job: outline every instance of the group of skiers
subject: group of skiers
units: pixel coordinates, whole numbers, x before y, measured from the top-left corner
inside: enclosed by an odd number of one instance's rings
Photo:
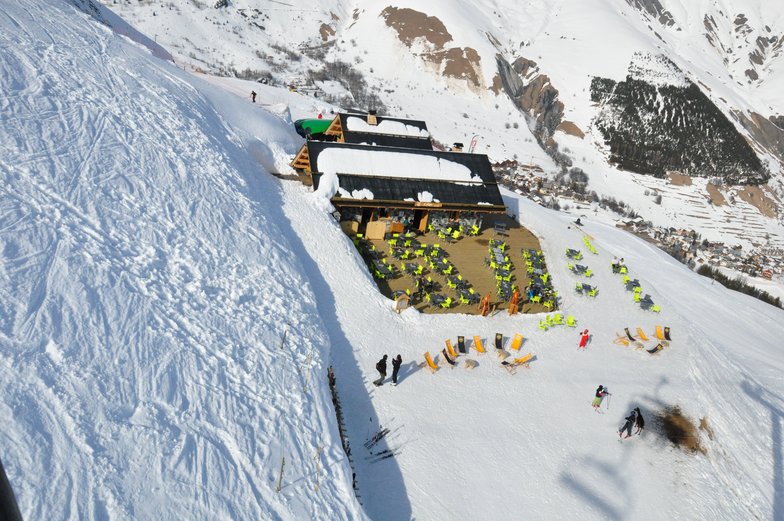
[[[387,367],[387,359],[388,357],[385,353],[382,358],[376,363],[376,368],[380,375],[378,379],[372,383],[377,386],[382,386],[386,377]],[[393,370],[392,373],[392,384],[396,385],[400,368],[402,364],[402,357],[399,353],[392,361]]]
[[[618,432],[619,436],[625,439],[631,436],[631,432],[632,426],[636,426],[635,434],[640,434],[644,428],[645,422],[639,407],[635,407],[631,412],[630,415],[625,418],[625,422]],[[605,397],[611,395],[606,387],[600,384],[595,393],[595,396],[592,403],[593,408],[598,412]],[[624,431],[626,431],[626,436],[622,436]]]

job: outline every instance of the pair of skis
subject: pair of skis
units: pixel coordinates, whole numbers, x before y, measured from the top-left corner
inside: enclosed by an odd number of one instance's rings
[[[370,453],[372,454],[365,459],[370,463],[375,463],[394,457],[400,453],[400,449],[386,449],[377,453]]]

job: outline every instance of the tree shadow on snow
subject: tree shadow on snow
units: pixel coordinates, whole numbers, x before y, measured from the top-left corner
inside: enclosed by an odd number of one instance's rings
[[[742,390],[753,400],[761,405],[770,412],[773,472],[772,480],[774,494],[773,499],[773,514],[772,519],[784,521],[784,440],[782,436],[782,425],[784,418],[784,400],[755,383],[745,380],[741,385]]]

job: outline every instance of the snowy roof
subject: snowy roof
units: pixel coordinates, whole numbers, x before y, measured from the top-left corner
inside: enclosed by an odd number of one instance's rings
[[[464,209],[469,206],[482,204],[484,210],[493,210],[492,206],[504,207],[488,158],[484,155],[426,150],[417,150],[328,142],[307,142],[311,169],[316,190],[331,198],[350,199],[373,199],[382,204],[392,201],[409,201],[413,207],[415,202],[432,203]]]
[[[367,115],[362,115],[341,113],[337,115],[340,119],[341,127],[344,132],[348,131],[369,133],[374,134],[386,134],[393,135],[425,138],[429,138],[430,134],[424,121],[413,120],[380,116],[376,116],[377,125],[370,125],[367,121]]]

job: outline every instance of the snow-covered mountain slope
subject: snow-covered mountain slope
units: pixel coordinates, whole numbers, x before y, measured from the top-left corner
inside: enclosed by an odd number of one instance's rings
[[[499,161],[511,159],[540,165],[550,177],[567,161],[589,174],[588,189],[616,198],[615,185],[627,185],[631,174],[612,165],[631,166],[610,145],[611,136],[598,130],[596,123],[607,103],[592,101],[592,79],[605,78],[619,83],[630,74],[659,88],[661,119],[645,137],[645,141],[668,140],[668,105],[675,102],[661,97],[661,87],[673,84],[692,85],[727,118],[727,136],[704,132],[713,120],[700,121],[700,113],[686,113],[677,120],[685,123],[683,136],[676,144],[686,161],[671,161],[668,168],[703,177],[714,177],[720,189],[731,194],[736,188],[720,185],[734,180],[731,155],[715,168],[690,146],[709,138],[713,144],[734,140],[742,147],[752,144],[744,153],[761,159],[760,170],[749,178],[763,179],[772,174],[766,188],[770,203],[779,210],[773,218],[756,210],[757,227],[775,229],[774,237],[783,236],[781,200],[784,194],[780,164],[784,158],[784,130],[772,122],[784,113],[784,70],[782,52],[784,9],[781,4],[751,0],[688,2],[680,0],[616,0],[601,3],[572,0],[437,2],[386,1],[268,2],[240,0],[223,3],[159,4],[125,1],[110,4],[117,12],[170,49],[180,63],[209,70],[258,72],[287,83],[304,83],[312,77],[323,95],[350,96],[346,104],[363,108],[381,101],[391,114],[425,119],[434,135],[442,143],[478,141],[476,149]],[[713,232],[688,215],[673,219],[655,207],[644,213],[646,183],[631,183],[635,188],[622,196],[646,219],[676,227],[689,226],[715,240]],[[759,244],[759,238],[738,231],[719,238],[730,244]],[[747,217],[743,210],[729,206],[721,210],[737,228]],[[640,140],[627,135],[619,149],[633,155]],[[675,75],[652,65],[662,55],[679,72]],[[706,192],[699,213],[712,213]],[[324,65],[342,61],[343,67]]]
[[[563,309],[594,335],[586,352],[576,351],[577,329],[538,330],[539,316],[421,315],[411,308],[398,316],[377,289],[349,238],[329,214],[329,204],[296,182],[274,180],[300,142],[291,130],[286,103],[293,117],[313,109],[314,98],[261,86],[256,106],[243,95],[249,87],[238,80],[203,79],[172,67],[68,5],[22,0],[0,7],[0,107],[3,119],[0,135],[0,401],[2,458],[26,519],[517,519],[780,519],[784,514],[781,482],[784,405],[781,347],[784,312],[701,278],[650,245],[590,215],[582,231],[571,225],[574,216],[553,212],[505,191],[508,209],[540,238]],[[437,353],[447,338],[480,336],[488,347],[497,332],[527,337],[523,349],[537,355],[530,367],[508,375],[493,353],[470,355],[479,365],[471,371],[443,368],[434,375],[418,367],[425,349]],[[696,432],[705,453],[685,453],[664,439],[654,417],[670,406],[679,406],[687,418],[706,427]],[[585,255],[600,294],[593,300],[576,295],[563,250],[582,246],[583,232],[591,236],[598,253]],[[640,326],[651,335],[656,324],[672,327],[672,345],[658,356],[613,344],[616,332]],[[608,265],[613,256],[624,256],[632,274],[663,309],[659,315],[641,311]],[[326,383],[326,365],[334,366],[361,503],[352,494],[352,471],[342,450]],[[405,359],[399,386],[373,387],[374,363],[386,352]],[[619,443],[616,431],[632,406],[640,406],[649,423],[643,436]],[[376,462],[363,444],[383,424],[391,433],[371,451],[394,450],[396,456]],[[601,382],[614,393],[598,415],[589,406],[595,387]],[[274,491],[284,455],[283,489]]]
[[[2,459],[26,519],[364,519],[351,488],[351,473],[342,450],[325,375],[330,356],[329,338],[303,267],[303,251],[279,209],[280,189],[259,162],[273,163],[280,146],[293,147],[296,136],[285,121],[261,109],[248,114],[246,102],[226,100],[226,95],[126,40],[68,4],[23,0],[0,6],[0,276],[0,443]],[[281,493],[275,493],[282,459],[286,460]],[[243,128],[229,123],[245,119]]]

